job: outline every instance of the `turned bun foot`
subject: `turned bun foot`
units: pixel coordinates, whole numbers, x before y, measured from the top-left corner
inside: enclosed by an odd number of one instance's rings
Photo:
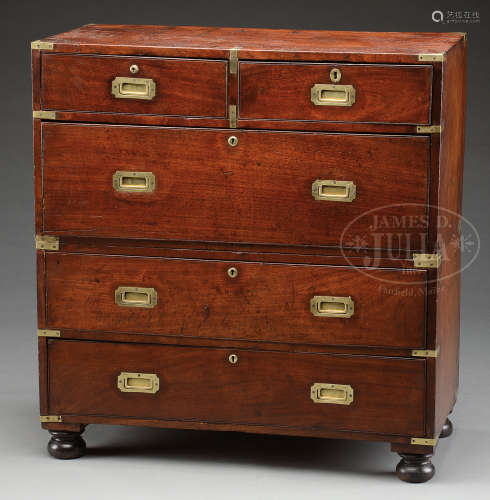
[[[430,454],[400,454],[402,460],[397,464],[396,471],[397,475],[400,480],[411,483],[422,483],[428,481],[434,476],[435,468],[430,459],[432,455]]]
[[[440,434],[440,438],[444,438],[448,437],[452,434],[453,430],[453,425],[451,421],[447,418],[445,423]]]
[[[78,458],[84,455],[86,450],[86,445],[80,433],[67,431],[50,431],[51,437],[47,447],[51,456],[58,459],[71,459]]]

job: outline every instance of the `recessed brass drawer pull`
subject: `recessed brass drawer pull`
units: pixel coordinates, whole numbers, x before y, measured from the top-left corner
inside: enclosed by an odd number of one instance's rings
[[[156,94],[156,85],[154,80],[150,79],[123,77],[116,77],[112,82],[112,93],[116,98],[139,99],[150,100],[154,98]]]
[[[344,385],[325,383],[314,383],[311,387],[310,397],[316,403],[338,404],[349,405],[354,401],[354,389],[349,385]]]
[[[350,297],[315,296],[310,300],[310,307],[311,311],[314,316],[343,318],[350,318],[354,313],[354,303]]]
[[[121,286],[115,290],[115,303],[120,306],[131,307],[153,308],[156,306],[158,298],[156,290],[152,288],[129,287]]]
[[[159,377],[155,374],[141,373],[125,372],[121,372],[117,379],[117,387],[122,392],[133,392],[155,394],[159,389]]]
[[[312,184],[312,195],[315,200],[335,201],[344,202],[352,202],[356,197],[356,185],[351,181],[325,180],[317,179]]]
[[[332,106],[351,106],[355,103],[356,95],[355,88],[351,85],[323,84],[314,84],[311,89],[311,100],[315,105]]]
[[[156,183],[154,174],[150,172],[116,171],[113,175],[113,188],[119,192],[126,192],[141,193],[154,191]]]

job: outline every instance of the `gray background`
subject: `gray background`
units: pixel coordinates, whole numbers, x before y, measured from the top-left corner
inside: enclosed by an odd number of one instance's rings
[[[489,246],[488,213],[489,209],[488,62],[490,19],[482,1],[454,0],[410,1],[406,2],[330,1],[176,1],[150,0],[20,1],[7,1],[7,25],[2,30],[2,53],[0,209],[2,224],[0,235],[0,490],[4,499],[70,499],[93,498],[252,499],[374,498],[381,496],[400,499],[425,493],[433,498],[488,498],[490,463],[489,318]],[[453,414],[456,431],[450,439],[441,441],[434,459],[438,474],[426,485],[409,485],[398,481],[392,472],[397,460],[388,444],[246,435],[240,434],[92,426],[84,433],[91,452],[81,460],[64,462],[51,459],[44,450],[49,434],[39,426],[35,330],[35,263],[33,245],[33,207],[29,41],[90,23],[109,23],[230,26],[388,31],[467,31],[469,52],[466,160],[464,180],[464,215],[474,223],[481,235],[482,250],[477,261],[462,276],[462,337],[460,398]],[[480,24],[434,24],[431,19],[433,9],[480,11]]]

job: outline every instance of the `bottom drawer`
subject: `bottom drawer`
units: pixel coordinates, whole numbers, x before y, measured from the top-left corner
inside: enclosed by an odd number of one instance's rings
[[[48,340],[49,413],[60,415],[91,415],[151,419],[174,420],[289,427],[308,429],[342,430],[413,436],[424,434],[425,360],[341,355],[233,350],[216,348],[186,347],[66,340]]]

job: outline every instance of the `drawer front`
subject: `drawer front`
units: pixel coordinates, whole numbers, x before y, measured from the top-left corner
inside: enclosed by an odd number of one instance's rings
[[[55,340],[48,343],[49,412],[53,415],[91,415],[150,419],[177,420],[292,427],[296,428],[357,431],[403,435],[422,435],[424,431],[425,360],[379,358],[363,356],[354,357],[320,354],[299,354],[202,348]],[[342,386],[336,391],[324,386],[316,386],[314,397],[320,397],[322,402],[312,400],[312,387],[317,383]],[[229,361],[230,354],[237,356],[234,364]],[[351,393],[352,399],[344,400]]]
[[[225,117],[227,102],[227,65],[225,61],[209,60],[175,59],[148,57],[127,57],[44,54],[42,62],[42,109],[54,110],[117,113],[150,114],[210,117]]]
[[[343,235],[343,245],[373,248],[423,249],[427,230],[427,208],[429,141],[428,137],[311,133],[214,130],[43,123],[43,145],[44,231],[80,236],[258,243],[291,245],[338,246]],[[322,181],[335,182],[355,197],[340,196],[340,200],[315,198]],[[154,182],[150,189],[118,190],[118,175],[134,175],[145,186],[144,175],[153,176]],[[231,135],[239,139],[234,147],[228,143]],[[372,229],[380,220],[383,227]]]
[[[355,269],[324,266],[230,262],[137,257],[93,256],[63,253],[46,253],[47,328],[144,333],[165,335],[335,345],[379,346],[422,349],[425,345],[425,286],[420,284],[427,274],[424,270],[409,271],[381,269],[367,269],[362,273]],[[397,285],[388,285],[379,280],[395,281]]]
[[[431,122],[431,103],[432,69],[431,65],[389,65],[274,63],[240,62],[240,98],[239,115],[240,119],[303,120],[377,123],[426,124]]]

